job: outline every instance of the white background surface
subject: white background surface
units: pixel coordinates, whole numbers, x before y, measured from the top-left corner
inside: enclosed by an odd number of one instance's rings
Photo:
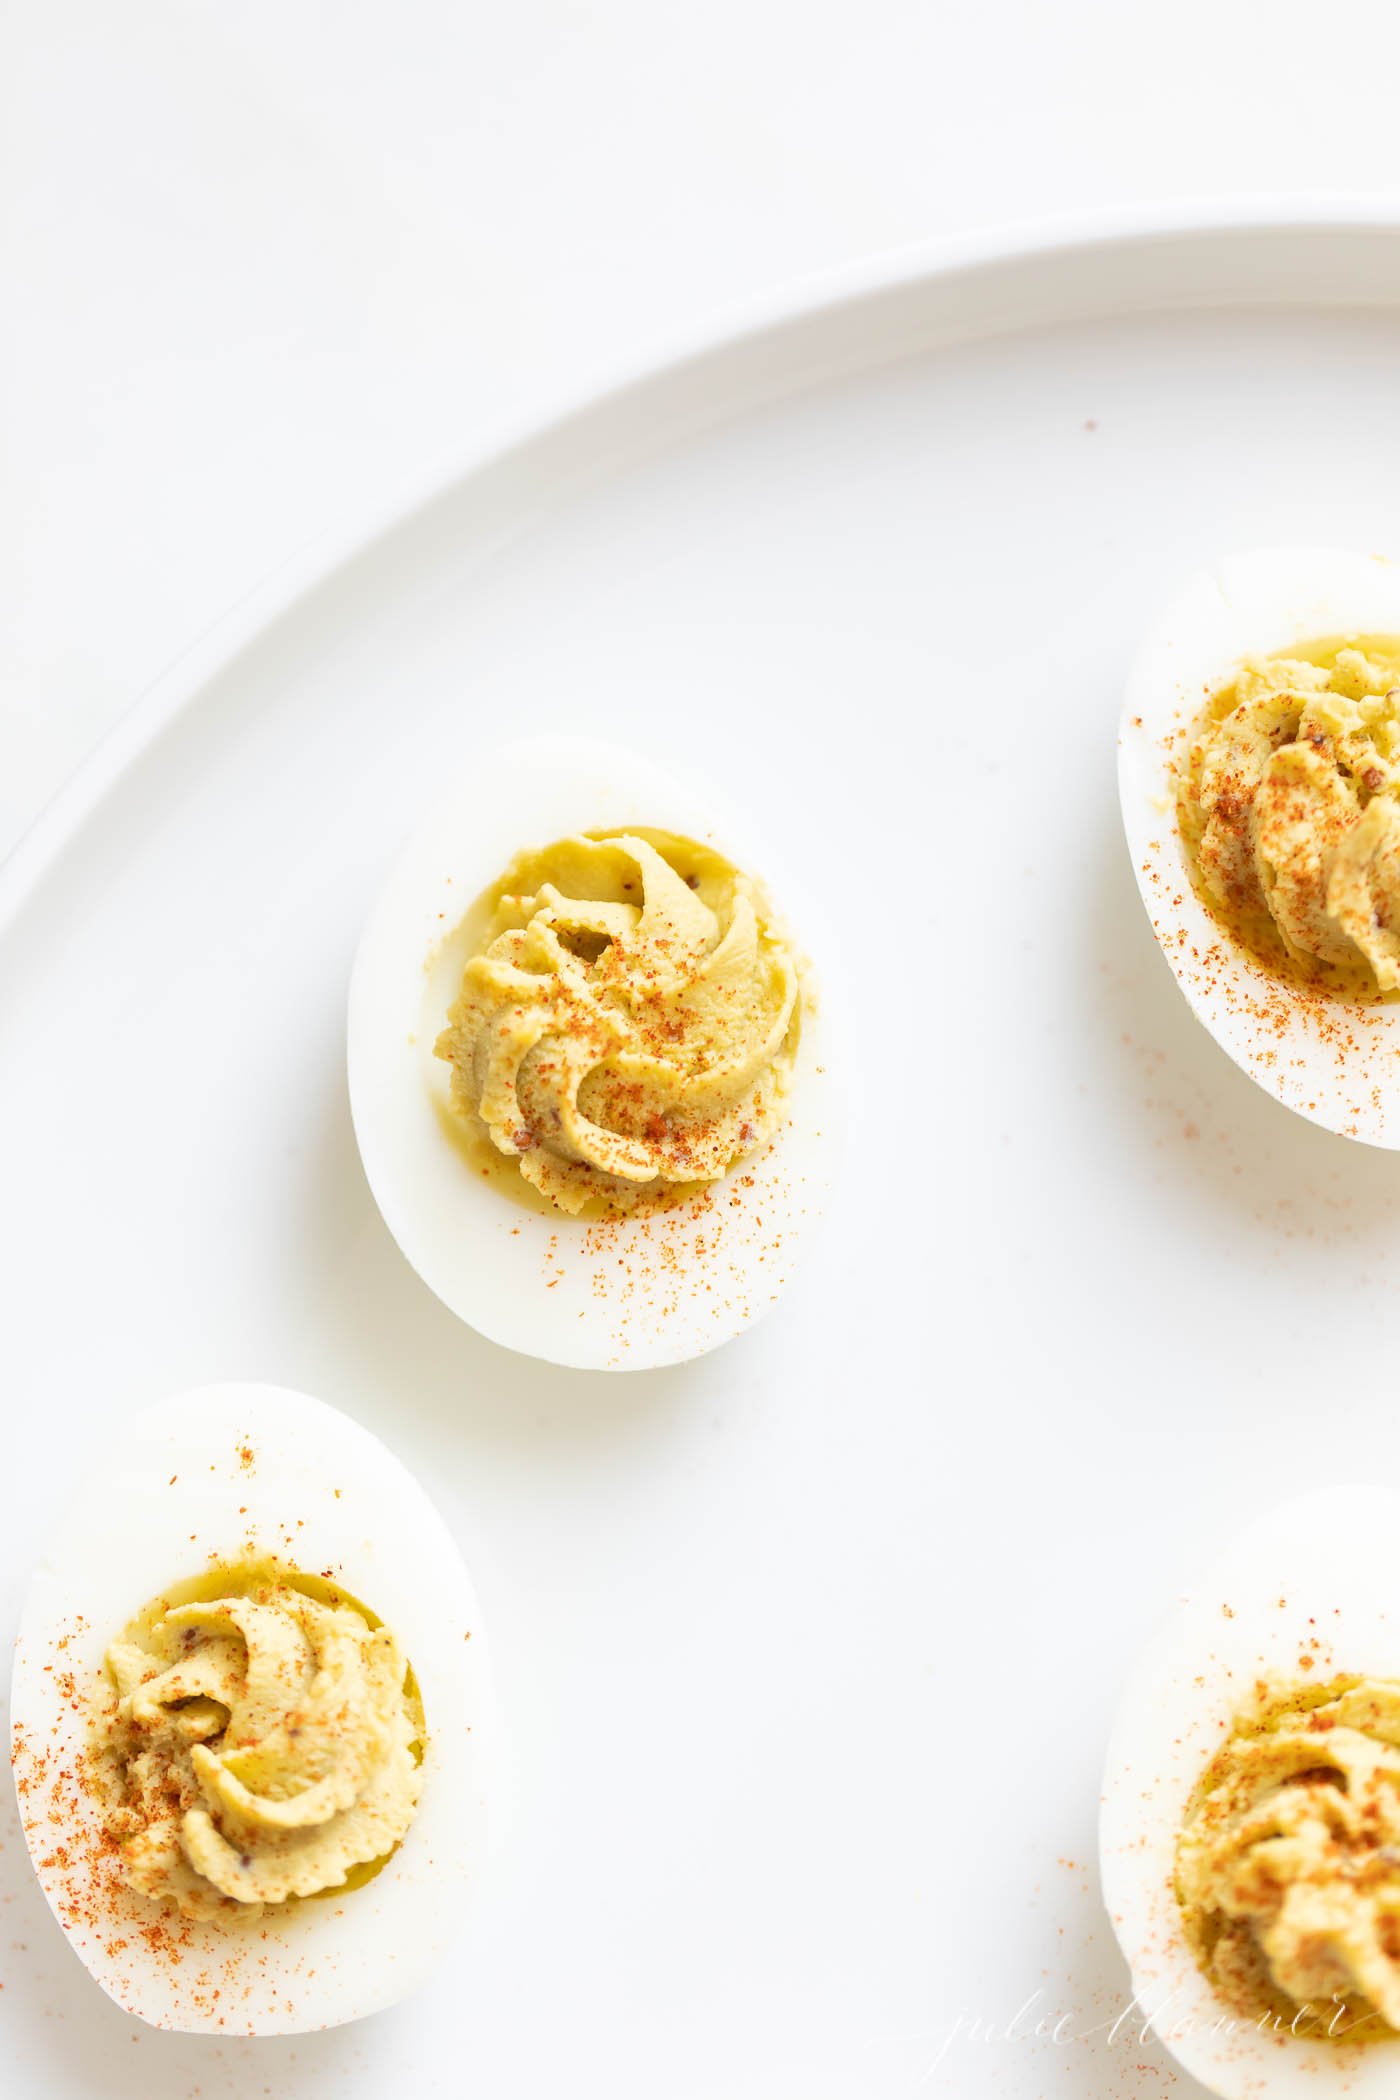
[[[54,1259],[7,1319],[7,1367],[24,1399],[10,1465],[38,1482],[6,1519],[9,1596],[40,1547],[83,1423],[220,1367],[301,1381],[370,1421],[434,1487],[481,1580],[520,1752],[519,1848],[463,1968],[417,2008],[305,2044],[207,2050],[137,2034],[81,1984],[11,1843],[0,1853],[7,2063],[22,2095],[469,2092],[515,2100],[574,2090],[672,2100],[902,2100],[924,2090],[1085,2100],[1139,2091],[1130,2063],[1083,2048],[960,2045],[941,2084],[924,2074],[952,2018],[1013,2019],[1002,1977],[1089,2022],[1122,2006],[1088,1858],[1113,1673],[1228,1524],[1244,1478],[1255,1507],[1297,1484],[1290,1454],[1316,1423],[1318,1306],[1326,1307],[1329,1388],[1361,1395],[1371,1462],[1398,1457],[1373,1335],[1392,1314],[1396,1206],[1389,1163],[1283,1118],[1196,1029],[1159,962],[1121,862],[1110,758],[1118,675],[1140,621],[1208,538],[1389,536],[1395,323],[1198,323],[1069,330],[1042,354],[1002,345],[856,390],[821,436],[845,478],[822,482],[801,407],[766,431],[759,483],[741,442],[677,464],[526,556],[479,629],[437,595],[368,631],[357,731],[374,732],[373,685],[416,637],[418,726],[446,727],[468,662],[555,707],[580,649],[628,676],[613,727],[630,733],[678,626],[697,682],[765,632],[809,716],[836,742],[878,630],[887,690],[955,689],[975,671],[945,607],[994,622],[1023,695],[1074,720],[1049,803],[1042,769],[1006,795],[1055,877],[1045,908],[1073,926],[1074,1003],[1039,1035],[1034,1086],[1022,1091],[1025,1012],[1049,1012],[1062,958],[1029,948],[1014,988],[988,951],[972,988],[1005,1026],[974,1066],[939,1036],[959,1112],[938,1167],[947,1238],[935,1282],[916,1238],[861,1277],[860,1190],[792,1298],[744,1348],[658,1382],[560,1382],[477,1345],[420,1292],[369,1207],[339,1103],[315,1091],[337,1044],[334,1002],[388,834],[417,803],[413,755],[376,752],[374,826],[347,800],[314,867],[275,854],[242,894],[199,854],[219,797],[177,807],[162,769],[103,821],[86,885],[60,895],[81,950],[28,948],[5,1171],[39,1198],[7,1211],[10,1259],[61,1246],[84,1313]],[[307,536],[377,510],[381,495],[735,300],[890,243],[1092,202],[1392,182],[1385,94],[1400,35],[1384,9],[1186,4],[1158,15],[1114,5],[580,7],[36,5],[5,11],[3,238],[7,568],[0,844],[184,642]],[[199,732],[166,755],[227,766],[285,844],[325,774],[276,768],[279,709],[313,704],[329,752],[339,705],[291,652],[235,749]],[[73,982],[93,982],[147,908],[153,945],[112,1011],[99,1072],[122,1113],[84,1117],[95,1066],[70,1025]],[[248,982],[280,992],[212,1070],[171,1052],[190,1006]],[[740,622],[721,633],[688,600],[684,554],[695,510],[752,526],[713,556]],[[947,598],[924,596],[948,494],[919,464],[939,456],[976,479],[975,530],[949,536]],[[992,1725],[979,1794],[957,1795],[969,1756],[946,1725],[950,1684]],[[284,1104],[275,1175],[234,1176],[265,1099]],[[799,843],[825,776],[817,742],[774,815]],[[852,491],[872,555],[858,595],[841,598]],[[1030,1787],[1012,1726],[1024,1696],[1045,1728]],[[173,992],[156,967],[180,936],[198,960]],[[907,838],[927,812],[914,774],[897,783]],[[1280,456],[1276,434],[1303,402],[1310,441]],[[951,1864],[925,1803],[941,1798],[959,1837]],[[188,1151],[157,1142],[168,1113],[202,1134]],[[630,588],[640,567],[656,590],[639,633]],[[308,1021],[287,1059],[284,1018],[305,996]],[[1113,520],[1144,489],[1154,501],[1126,535]],[[142,1230],[111,1227],[140,1185]],[[806,571],[765,566],[788,537]],[[1286,1433],[1261,1453],[1261,1410]]]
[[[139,2032],[81,1978],[9,1828],[0,1823],[0,2047],[21,2100],[240,2100],[263,2089],[305,2100],[553,2100],[1130,2100],[1168,2086],[1160,2047],[1104,2039],[1127,1994],[1092,1867],[1099,1776],[1115,1693],[1142,1638],[1242,1519],[1313,1478],[1400,1474],[1393,1387],[1376,1350],[1395,1318],[1396,1163],[1290,1117],[1225,1059],[1179,997],[1134,891],[1113,781],[1123,668],[1163,585],[1223,546],[1303,536],[1393,545],[1400,313],[1390,307],[1106,316],[916,352],[914,293],[860,309],[867,368],[722,420],[724,358],[633,397],[543,447],[547,514],[502,547],[488,491],[538,495],[529,457],[446,497],[265,629],[116,783],[0,939],[0,1226],[7,1465],[0,1481],[0,1631],[95,1440],[140,1401],[214,1376],[275,1377],[321,1394],[382,1434],[433,1493],[475,1573],[512,1744],[513,1835],[474,1893],[465,1948],[411,2002],[352,2028],[286,2042],[208,2044]],[[860,1062],[851,1158],[824,1232],[779,1306],[742,1342],[669,1372],[575,1373],[505,1354],[455,1322],[397,1255],[357,1161],[341,1076],[346,975],[365,909],[431,778],[470,761],[482,702],[546,731],[602,709],[615,736],[683,764],[703,707],[709,755],[738,756],[779,859],[808,881],[823,946],[893,993],[894,1026]],[[778,338],[796,383],[846,324],[841,313]],[[579,490],[557,468],[601,419],[612,473]],[[1330,244],[1397,281],[1398,235]],[[702,434],[653,448],[681,392]],[[1292,284],[1313,288],[1319,244],[1294,237]],[[1108,256],[1096,289],[1111,304],[1125,265]]]
[[[310,536],[377,510],[383,494],[735,302],[888,245],[1000,221],[1138,198],[1396,187],[1395,150],[1382,88],[1400,61],[1400,16],[1387,0],[1187,0],[1153,11],[1111,0],[715,0],[690,8],[644,0],[243,0],[6,0],[0,15],[0,210],[3,632],[0,636],[0,852],[130,700],[231,601]]]

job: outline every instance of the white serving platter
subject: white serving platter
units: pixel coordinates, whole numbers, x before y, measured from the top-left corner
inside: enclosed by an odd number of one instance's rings
[[[513,1840],[481,1887],[462,1957],[411,2002],[359,2026],[287,2041],[211,2043],[142,2031],[102,1998],[63,1943],[13,1834],[0,1849],[0,2037],[7,2095],[489,2100],[902,2100],[917,2093],[1106,2100],[1166,2084],[1164,2053],[1139,2041],[1090,1864],[1106,1726],[1132,1653],[1241,1520],[1307,1484],[1400,1473],[1388,1337],[1400,1294],[1400,1168],[1267,1100],[1200,1029],[1155,948],[1121,838],[1113,750],[1122,683],[1139,632],[1184,576],[1220,551],[1303,540],[1400,554],[1400,223],[1301,207],[1278,224],[1204,211],[1197,224],[1119,225],[893,259],[700,346],[444,484],[377,533],[260,595],[176,668],[0,872],[0,1163],[6,1452],[0,1508],[5,1624],[98,1432],[161,1393],[214,1380],[263,1380],[312,1390],[382,1434],[436,1497],[476,1575],[513,1751]],[[356,1157],[343,1081],[346,973],[369,899],[443,770],[508,732],[584,730],[735,782],[805,886],[854,990],[850,1050],[860,1075],[844,1183],[821,1240],[775,1312],[743,1339],[690,1366],[628,1376],[562,1371],[500,1351],[456,1322],[407,1268],[376,1213]]]

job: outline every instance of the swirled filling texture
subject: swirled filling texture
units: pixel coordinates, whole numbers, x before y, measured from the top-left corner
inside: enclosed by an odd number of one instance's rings
[[[291,1587],[274,1585],[163,1610],[134,1638],[115,1641],[105,1659],[115,1697],[102,1722],[103,1752],[115,1782],[111,1825],[129,1885],[194,1917],[247,1913],[341,1886],[354,1869],[387,1857],[402,1840],[417,1810],[421,1776],[403,1659],[391,1634],[347,1606],[323,1603]]]
[[[1284,657],[1255,663],[1241,673],[1233,690],[1208,709],[1191,751],[1181,797],[1181,827],[1205,891],[1239,931],[1259,933],[1312,976],[1335,976],[1373,994],[1400,988],[1400,671],[1395,661],[1348,647],[1329,666]]]
[[[661,834],[571,838],[517,859],[499,887],[484,941],[465,966],[461,990],[435,1049],[451,1064],[452,1103],[555,1207],[577,1215],[589,1202],[615,1212],[663,1186],[714,1181],[776,1130],[784,1117],[800,1026],[799,976],[793,955],[769,921],[753,883],[714,855]]]
[[[1349,2026],[1374,2015],[1400,2030],[1400,1683],[1366,1680],[1315,1688],[1262,1687],[1206,1774],[1182,1831],[1177,1857],[1177,1893],[1196,1958],[1227,2002],[1245,2013],[1310,2006],[1324,2028],[1338,1998],[1346,2007]]]

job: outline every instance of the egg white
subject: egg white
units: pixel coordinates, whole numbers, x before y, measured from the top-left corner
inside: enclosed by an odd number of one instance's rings
[[[1229,2012],[1197,1967],[1184,1936],[1173,1888],[1176,1843],[1189,1797],[1262,1675],[1320,1683],[1349,1672],[1400,1680],[1400,1582],[1394,1550],[1400,1531],[1400,1497],[1386,1490],[1357,1486],[1314,1493],[1290,1501],[1247,1529],[1141,1656],[1124,1691],[1107,1754],[1100,1813],[1100,1863],[1105,1903],[1129,1967],[1139,2011],[1183,2067],[1223,2100],[1268,2094],[1274,2100],[1346,2093],[1350,2100],[1378,2100],[1400,2087],[1400,2039],[1350,2047],[1301,2035],[1273,2035]]]
[[[547,737],[515,743],[474,763],[421,825],[392,871],[366,925],[351,978],[348,1038],[351,1107],[365,1173],[391,1234],[420,1277],[460,1319],[503,1346],[564,1365],[611,1369],[647,1368],[694,1358],[739,1333],[769,1308],[792,1273],[825,1206],[837,1155],[838,1107],[825,977],[818,993],[809,966],[800,1045],[787,1122],[772,1144],[739,1164],[704,1203],[603,1223],[531,1210],[474,1172],[442,1125],[450,1101],[448,1067],[432,1050],[459,987],[464,954],[450,936],[469,907],[498,880],[517,852],[580,832],[643,827],[671,832],[712,848],[764,885],[780,923],[806,960],[794,887],[712,794],[683,783],[632,752],[581,738]]]
[[[495,1746],[494,1707],[476,1597],[451,1535],[415,1480],[374,1436],[331,1407],[298,1392],[257,1385],[221,1385],[178,1394],[127,1422],[53,1538],[24,1601],[13,1674],[12,1708],[21,1817],[38,1878],[72,1946],[98,1983],[124,2009],[156,2027],[187,2033],[282,2034],[318,2029],[370,2014],[412,1991],[456,1935],[486,1858],[488,1797]],[[180,1922],[181,1960],[140,1934],[168,1913],[130,1891],[84,1907],[82,1872],[55,1855],[82,1856],[81,1834],[71,1830],[73,1789],[57,1777],[81,1756],[89,1728],[85,1691],[98,1680],[109,1641],[168,1585],[248,1555],[270,1555],[341,1585],[391,1627],[419,1681],[428,1733],[420,1809],[400,1848],[367,1884],[264,1913],[258,1924]]]
[[[1261,549],[1221,560],[1190,583],[1152,631],[1132,665],[1120,729],[1119,783],[1124,822],[1137,880],[1157,937],[1188,1002],[1219,1044],[1250,1077],[1286,1106],[1325,1128],[1382,1148],[1400,1148],[1400,1004],[1347,1009],[1343,1026],[1325,1001],[1299,999],[1216,925],[1192,886],[1176,820],[1174,764],[1185,760],[1189,730],[1209,697],[1232,679],[1246,656],[1285,653],[1291,646],[1339,634],[1400,634],[1400,567],[1385,558],[1333,549]]]

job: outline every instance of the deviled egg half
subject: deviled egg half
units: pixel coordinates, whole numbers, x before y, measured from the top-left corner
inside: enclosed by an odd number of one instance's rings
[[[419,1486],[373,1435],[299,1392],[232,1384],[184,1393],[136,1416],[58,1530],[24,1602],[12,1680],[13,1768],[26,1844],[50,1907],[91,1975],[125,2011],[171,2031],[270,2034],[318,2029],[372,2013],[413,1990],[457,1932],[484,1858],[493,1707],[476,1601],[455,1544]]]
[[[1359,1486],[1296,1498],[1247,1530],[1146,1651],[1127,1684],[1108,1752],[1101,1803],[1100,1854],[1105,1902],[1130,1970],[1137,2011],[1187,2071],[1224,2100],[1340,2095],[1379,2100],[1400,2084],[1400,1591],[1395,1561],[1400,1496]]]
[[[463,1321],[504,1346],[566,1365],[616,1369],[663,1365],[698,1355],[737,1334],[775,1302],[823,1210],[834,1166],[837,1109],[826,1008],[793,924],[794,892],[742,819],[726,814],[713,796],[623,749],[562,736],[520,742],[481,759],[422,824],[390,875],[363,934],[351,983],[348,1041],[351,1108],[366,1175],[391,1234],[424,1281]]]
[[[1261,550],[1220,561],[1187,587],[1146,641],[1131,671],[1120,735],[1120,788],[1127,835],[1140,889],[1159,942],[1192,1008],[1231,1057],[1280,1102],[1324,1127],[1384,1148],[1400,1145],[1400,567],[1375,555],[1307,548]]]

